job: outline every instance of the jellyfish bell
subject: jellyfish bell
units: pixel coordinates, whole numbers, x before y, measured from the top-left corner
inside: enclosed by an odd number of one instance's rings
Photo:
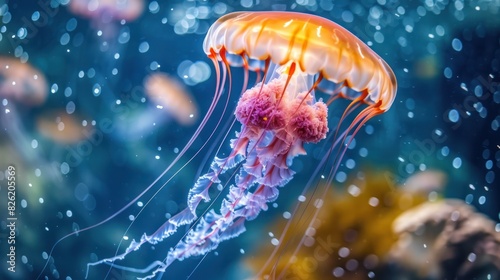
[[[26,63],[23,63],[16,59],[7,57],[0,57],[0,98],[4,98],[12,100],[19,104],[21,104],[29,107],[41,105],[46,99],[48,94],[48,85],[44,75],[38,70]]]
[[[94,132],[92,128],[82,126],[82,118],[74,114],[69,114],[62,110],[53,110],[42,113],[36,120],[36,126],[39,133],[44,137],[57,143],[69,145],[77,143],[85,139]]]
[[[214,64],[217,82],[211,105],[194,134],[178,155],[157,179],[124,207],[108,218],[84,230],[96,227],[112,219],[132,205],[156,184],[168,172],[172,170],[204,130],[209,132],[200,148],[186,163],[192,162],[211,141],[217,131],[224,136],[209,167],[206,173],[198,177],[187,196],[187,207],[169,219],[150,235],[144,234],[140,239],[131,241],[123,253],[88,264],[89,268],[102,264],[147,275],[143,279],[151,279],[166,271],[173,262],[196,256],[205,255],[217,248],[222,241],[234,238],[245,231],[245,222],[255,219],[279,196],[279,188],[286,188],[287,183],[293,179],[295,172],[292,168],[294,157],[307,155],[307,145],[327,141],[327,147],[319,164],[303,191],[303,197],[311,187],[317,187],[320,172],[325,177],[324,188],[318,192],[324,198],[349,144],[362,125],[375,116],[387,111],[394,101],[397,86],[394,74],[387,63],[357,38],[339,25],[318,16],[289,12],[237,12],[223,16],[211,26],[204,40],[203,49]],[[191,225],[188,231],[167,253],[163,261],[154,261],[145,269],[127,267],[114,263],[122,260],[146,243],[156,244],[171,236],[183,225]],[[242,88],[236,108],[229,108],[230,97],[233,93],[232,71],[233,67],[242,67],[244,72]],[[328,109],[340,99],[344,99],[350,102],[345,108],[338,122],[328,122],[329,114]],[[224,192],[225,196],[218,210],[211,208],[217,201],[211,202],[213,192]],[[280,241],[264,266],[268,266],[279,256],[278,252],[283,245]],[[230,113],[229,127],[240,126],[232,134],[220,127]],[[182,169],[185,164],[172,174],[160,188],[169,183]],[[229,153],[223,153],[220,148],[227,144],[231,149]],[[298,205],[291,215],[300,218]],[[251,77],[256,77],[252,87],[247,88]],[[213,121],[215,126],[209,130],[206,126],[209,121]],[[284,234],[293,222],[293,218],[285,225]],[[314,215],[309,221],[314,221],[319,211],[314,211]],[[320,93],[324,94],[325,100],[318,97]],[[208,205],[209,210],[201,210]],[[234,134],[232,139],[225,139]]]

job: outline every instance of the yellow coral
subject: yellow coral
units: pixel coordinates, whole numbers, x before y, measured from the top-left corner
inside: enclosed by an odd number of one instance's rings
[[[261,279],[324,279],[334,277],[346,279],[369,279],[387,254],[398,237],[391,229],[393,221],[404,211],[425,201],[427,197],[425,193],[411,192],[400,188],[396,188],[387,173],[358,175],[361,179],[352,180],[345,191],[330,191],[317,219],[313,224],[313,228],[306,230],[315,209],[311,204],[300,214],[293,218],[299,220],[298,216],[302,216],[302,223],[294,222],[287,232],[280,246],[280,250],[264,268],[274,248],[264,246],[258,249],[257,256],[247,260],[247,264],[255,273],[262,272]],[[284,222],[274,222],[273,232],[281,232],[284,227]],[[305,244],[294,254],[295,249],[301,238]]]

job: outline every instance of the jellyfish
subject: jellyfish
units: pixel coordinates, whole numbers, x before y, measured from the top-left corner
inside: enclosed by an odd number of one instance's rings
[[[181,82],[170,76],[162,73],[153,73],[146,78],[144,82],[144,86],[148,95],[153,102],[165,109],[167,113],[174,117],[177,122],[183,125],[191,125],[196,121],[198,114],[196,105],[193,101],[192,97],[185,88]]]
[[[69,3],[69,8],[72,12],[89,18],[96,19],[105,23],[115,20],[123,20],[132,21],[139,17],[144,9],[144,0],[127,0],[123,1],[115,0],[74,0]]]
[[[210,165],[207,172],[199,176],[187,194],[187,207],[170,218],[155,231],[131,242],[123,253],[88,264],[88,268],[101,264],[106,264],[119,268],[146,274],[143,279],[151,279],[166,271],[173,262],[196,256],[203,256],[217,248],[221,242],[237,237],[245,231],[245,222],[256,219],[278,196],[281,188],[285,188],[295,175],[292,165],[295,157],[307,155],[307,145],[326,141],[327,148],[312,178],[320,178],[319,173],[325,174],[326,185],[331,182],[353,137],[368,120],[387,111],[395,99],[397,83],[393,72],[386,62],[355,36],[337,24],[318,16],[293,12],[234,12],[221,17],[208,30],[203,45],[204,51],[214,64],[217,82],[211,105],[196,131],[178,155],[160,176],[136,198],[112,216],[85,230],[95,227],[110,220],[134,203],[176,165],[211,120],[215,120],[215,129],[211,128],[202,148],[209,144],[229,108],[230,97],[233,93],[233,69],[240,66],[243,70],[243,85],[229,127],[238,126],[231,140],[223,140],[216,151],[220,151],[223,145],[230,145],[229,154],[217,153]],[[146,243],[156,244],[171,236],[181,227],[190,224],[189,232],[166,254],[165,259],[156,261],[144,269],[125,267],[117,263]],[[337,123],[328,124],[329,108],[341,103],[341,99],[349,101]],[[218,208],[213,207],[213,192],[226,195]],[[223,108],[220,117],[215,116],[216,108]],[[166,180],[166,185],[178,174],[179,170]],[[250,78],[255,79],[253,86],[248,87]],[[200,209],[207,205],[211,206],[205,212]],[[306,187],[315,184],[314,180],[310,180]],[[276,250],[269,256],[270,261],[276,254]],[[352,121],[343,126],[348,118]]]
[[[60,175],[47,166],[51,165],[45,161],[33,150],[26,124],[23,120],[28,114],[27,112],[33,108],[41,106],[46,100],[48,96],[48,83],[43,73],[28,63],[24,63],[15,58],[7,57],[0,57],[0,96],[2,111],[0,114],[0,119],[5,135],[10,138],[12,143],[27,162],[35,163],[43,173],[49,174],[49,177],[58,182],[60,181]]]

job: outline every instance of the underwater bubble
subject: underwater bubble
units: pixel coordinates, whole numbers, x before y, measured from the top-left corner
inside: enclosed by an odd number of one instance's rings
[[[449,79],[452,77],[453,73],[451,69],[452,68],[446,67],[443,72],[444,76]]]
[[[101,91],[101,87],[100,84],[96,83],[97,84],[94,84],[92,92],[95,97],[96,95],[96,97],[100,95]]]
[[[336,267],[336,269],[335,267],[332,273],[335,277],[342,277],[344,274],[344,269],[340,267]]]
[[[341,171],[337,173],[335,177],[336,180],[341,183],[345,182],[347,178],[347,174],[344,172]]]
[[[66,24],[66,30],[69,32],[74,31],[76,29],[77,25],[77,20],[74,18],[72,18],[68,20]]]
[[[158,13],[160,9],[159,5],[157,1],[152,1],[149,5],[149,11],[153,14],[154,14]]]
[[[72,217],[73,214],[71,210],[67,210],[66,212],[66,216],[68,217]]]
[[[45,251],[43,252],[42,253],[42,258],[46,260],[47,258],[48,260],[48,255]]]
[[[18,31],[17,33],[17,37],[21,39],[25,39],[27,36],[28,32],[26,28],[25,27],[21,27]]]
[[[7,12],[3,14],[2,21],[4,24],[8,24],[11,21],[12,17],[11,13],[9,12]]]
[[[498,116],[492,121],[491,125],[491,129],[495,131],[497,131],[500,126],[500,117]]]
[[[288,219],[291,217],[291,213],[287,211],[286,211],[284,212],[283,213],[283,218]]]
[[[63,46],[68,44],[70,40],[70,35],[68,33],[64,33],[61,37],[60,40],[60,44],[63,45]]]
[[[351,259],[346,262],[346,269],[350,271],[355,271],[358,267],[358,261],[355,259]]]
[[[450,147],[445,146],[441,148],[441,154],[446,157],[447,156],[448,156],[450,151],[449,148]]]
[[[350,194],[355,197],[359,196],[360,193],[361,195],[361,189],[355,185],[350,185],[347,190],[349,194]]]
[[[486,202],[486,197],[484,196],[480,196],[478,200],[478,202],[481,206],[482,205]]]
[[[365,130],[365,131],[368,135],[372,135],[374,132],[374,127],[371,125],[366,125]]]
[[[378,257],[375,255],[374,254],[370,254],[365,258],[363,263],[366,269],[371,269],[375,268],[378,263]]]
[[[343,11],[341,16],[344,22],[349,23],[353,22],[354,18],[353,14],[348,10],[344,10],[346,11]]]
[[[154,71],[158,69],[160,66],[158,63],[159,62],[154,61],[150,63],[150,69]]]
[[[69,163],[63,162],[60,167],[60,170],[63,175],[65,175],[69,173],[70,169],[69,165],[67,164]]]
[[[380,32],[378,31],[374,33],[374,38],[375,42],[379,43],[383,43],[384,41],[384,35]]]
[[[57,92],[58,90],[58,86],[55,82],[51,87],[51,93],[53,93],[53,94]]]
[[[35,149],[38,147],[38,141],[35,139],[34,138],[31,142],[31,146],[34,150]]]
[[[379,199],[375,197],[371,197],[369,200],[368,204],[373,207],[375,207],[379,205]]]
[[[271,244],[275,246],[279,245],[279,240],[276,238],[272,238],[271,240]]]
[[[460,157],[456,157],[455,159],[454,157],[452,164],[455,169],[457,169],[461,167],[462,163],[462,161]]]
[[[95,76],[96,72],[94,68],[90,68],[87,72],[88,79],[89,78],[93,78]]]
[[[348,159],[346,162],[346,167],[350,169],[352,169],[356,166],[356,162],[352,159]]]
[[[487,170],[488,168],[488,170],[492,168],[493,166],[493,161],[491,160],[487,160],[489,161],[486,161],[485,166]]]
[[[125,44],[129,42],[130,38],[129,28],[127,27],[122,28],[122,29],[118,38],[118,42],[121,44]]]
[[[26,208],[27,206],[27,201],[24,199],[22,199],[21,202],[21,206],[22,208]]]
[[[32,21],[37,21],[40,17],[40,13],[39,11],[35,11],[32,15],[31,17]]]
[[[444,36],[445,32],[445,30],[443,26],[442,25],[438,25],[435,27],[436,33],[439,36]]]
[[[148,42],[142,42],[139,46],[139,52],[141,53],[145,53],[149,50],[149,46]]]
[[[453,110],[450,110],[448,114],[448,118],[451,122],[455,123],[459,121],[459,114],[457,110],[455,109],[451,109]]]
[[[347,137],[346,135],[345,141],[345,145],[349,145],[348,148],[348,149],[352,149],[355,148],[356,144],[356,139],[351,136],[353,135],[348,135]]]
[[[468,194],[467,196],[466,194],[465,201],[467,204],[471,204],[473,200],[474,197],[473,194]]]
[[[476,259],[476,254],[472,253],[470,253],[467,258],[468,261],[470,262],[474,262]]]
[[[462,50],[462,43],[459,39],[455,38],[452,41],[452,48],[456,51],[458,52]]]
[[[338,252],[338,255],[343,258],[346,258],[348,255],[349,257],[350,251],[349,249],[345,247],[341,247]]]
[[[364,148],[360,148],[359,153],[360,156],[362,157],[366,157],[368,155],[368,151],[367,149],[363,147]]]
[[[488,171],[485,177],[486,182],[490,184],[492,184],[494,180],[495,176],[495,173],[491,170],[489,171]]]
[[[72,89],[70,87],[66,87],[64,93],[65,97],[67,97],[71,96],[72,92]]]
[[[410,110],[414,110],[415,108],[415,103],[414,99],[411,98],[407,98],[409,99],[406,99],[405,104],[407,109]]]
[[[76,106],[74,102],[72,101],[71,101],[66,104],[66,112],[69,114],[73,114],[75,112]]]

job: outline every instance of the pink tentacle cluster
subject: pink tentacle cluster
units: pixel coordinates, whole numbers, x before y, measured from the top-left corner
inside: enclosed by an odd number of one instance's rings
[[[241,97],[236,109],[236,117],[242,124],[242,131],[231,141],[232,153],[226,158],[222,159],[216,158],[212,165],[212,171],[201,177],[206,183],[199,184],[200,180],[190,192],[190,209],[194,206],[191,202],[199,203],[199,199],[208,200],[208,189],[211,184],[206,179],[213,183],[219,183],[218,176],[227,170],[235,167],[238,163],[243,162],[235,179],[235,184],[230,185],[228,194],[222,203],[220,213],[212,210],[202,217],[195,228],[188,233],[187,237],[169,252],[166,263],[167,267],[173,260],[180,260],[195,255],[202,255],[216,248],[221,241],[233,238],[245,231],[244,220],[254,220],[262,210],[267,210],[267,203],[274,201],[278,196],[279,192],[277,188],[283,186],[291,180],[295,172],[289,168],[295,156],[306,153],[303,147],[303,142],[317,142],[326,137],[328,131],[327,120],[327,106],[321,101],[313,103],[313,97],[308,93],[303,93],[291,98],[284,95],[291,94],[285,91],[286,83],[283,79],[275,79],[264,85],[258,85],[246,91]]]
[[[292,138],[297,138],[304,142],[309,142],[316,143],[325,138],[328,131],[327,118],[327,105],[321,101],[314,102],[312,95],[308,92],[298,93],[300,94],[284,92],[285,82],[283,79],[275,79],[263,86],[258,85],[246,91],[241,97],[236,109],[236,119],[247,126],[270,131],[275,131],[278,135],[281,129],[287,134],[292,135]],[[285,96],[287,95],[293,95],[293,97]]]

